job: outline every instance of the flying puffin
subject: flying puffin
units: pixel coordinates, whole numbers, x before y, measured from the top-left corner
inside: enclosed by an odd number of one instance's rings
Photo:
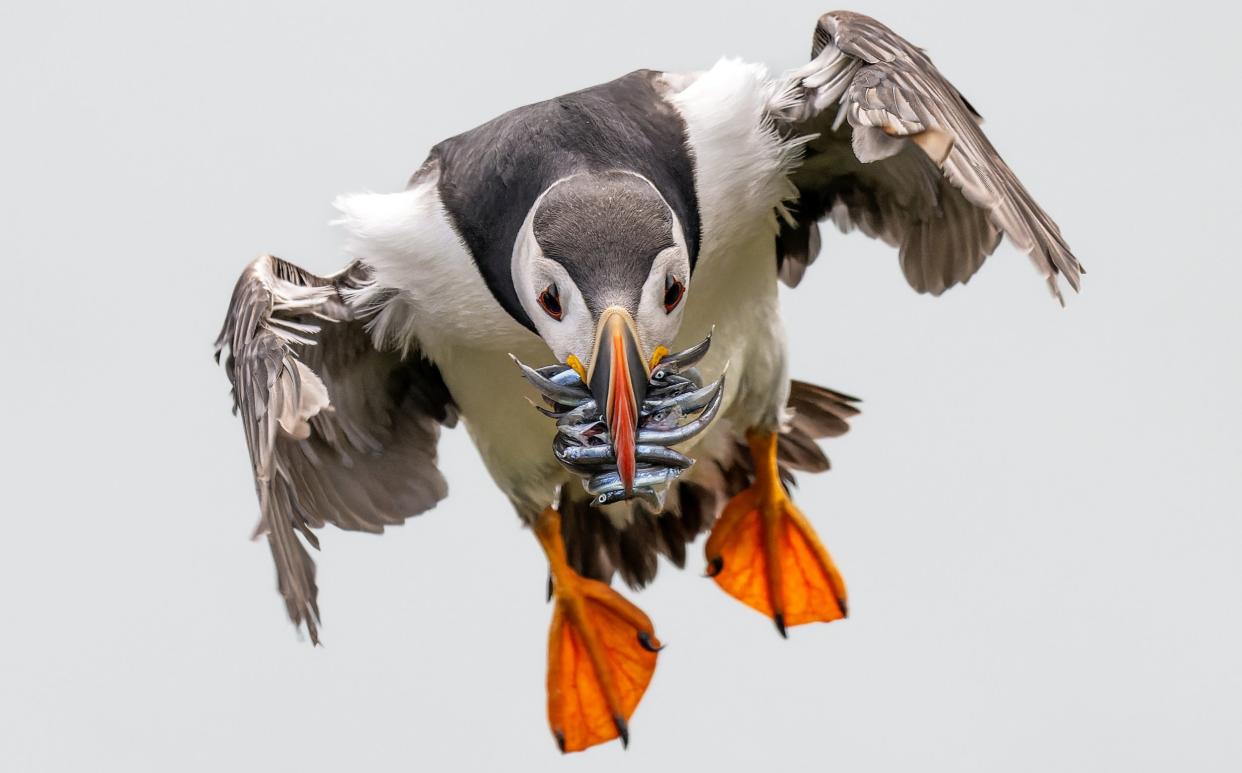
[[[819,253],[821,219],[897,246],[901,270],[914,290],[935,295],[969,280],[1004,237],[1028,254],[1059,300],[1059,276],[1077,291],[1083,270],[1049,216],[1036,204],[981,131],[979,114],[918,49],[874,19],[845,11],[819,18],[808,65],[774,78],[763,67],[725,58],[703,73],[645,71],[509,112],[435,146],[402,192],[339,197],[350,263],[336,275],[319,277],[268,254],[249,264],[236,285],[219,341],[254,468],[261,518],[289,616],[318,643],[315,567],[306,548],[323,524],[375,533],[435,506],[448,492],[435,460],[439,429],[463,422],[490,473],[548,557],[553,608],[547,663],[548,716],[554,739],[566,753],[628,735],[628,721],[652,677],[660,645],[650,618],[608,585],[616,574],[634,589],[652,580],[660,553],[682,567],[687,543],[706,530],[706,569],[723,590],[772,619],[778,629],[847,616],[846,588],[833,560],[785,488],[794,471],[821,472],[829,465],[815,441],[843,433],[858,410],[855,397],[790,379],[777,282],[795,286]],[[652,403],[686,409],[695,431],[658,428]],[[573,435],[571,414],[595,430]]]

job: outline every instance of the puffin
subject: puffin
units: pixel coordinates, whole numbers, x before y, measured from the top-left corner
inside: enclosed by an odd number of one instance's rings
[[[684,567],[687,546],[705,531],[705,571],[723,591],[770,619],[782,637],[794,626],[847,617],[846,583],[809,519],[790,499],[793,475],[829,469],[818,441],[845,433],[859,410],[857,397],[792,379],[777,285],[796,286],[820,253],[822,223],[861,232],[895,246],[902,274],[915,291],[936,295],[968,281],[1005,237],[1029,257],[1059,301],[1061,278],[1077,292],[1084,270],[1053,223],[985,137],[979,113],[918,48],[870,17],[838,10],[817,19],[809,63],[783,75],[730,57],[694,74],[638,70],[613,81],[516,109],[436,145],[402,191],[343,195],[335,202],[345,234],[345,267],[321,277],[266,254],[248,264],[236,284],[215,350],[229,377],[253,468],[261,516],[254,536],[267,538],[288,617],[318,645],[320,618],[314,561],[320,526],[377,533],[434,507],[448,492],[436,462],[440,430],[463,423],[489,474],[546,555],[552,616],[547,647],[547,719],[561,752],[579,751],[615,739],[628,744],[630,720],[653,675],[662,644],[649,617],[611,585],[616,578],[636,590],[653,580],[660,556]]]

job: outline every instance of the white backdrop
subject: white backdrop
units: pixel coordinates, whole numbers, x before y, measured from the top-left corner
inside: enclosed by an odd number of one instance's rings
[[[1055,219],[1089,270],[1084,293],[1058,309],[1025,258],[1006,244],[969,286],[934,300],[906,289],[891,248],[833,233],[803,286],[785,297],[795,376],[863,396],[865,412],[849,436],[829,444],[833,472],[803,481],[798,497],[850,582],[851,619],[792,631],[790,641],[703,578],[700,546],[683,573],[665,565],[654,587],[636,596],[669,646],[632,725],[633,741],[560,760],[544,720],[545,559],[486,476],[463,431],[446,434],[441,455],[453,494],[438,509],[382,537],[326,530],[319,558],[325,647],[313,651],[286,621],[266,546],[246,541],[257,512],[240,426],[229,414],[226,379],[208,356],[234,280],[251,256],[269,250],[322,273],[344,263],[328,202],[341,191],[399,189],[432,144],[511,107],[609,79],[637,67],[697,70],[730,53],[783,69],[803,62],[820,2],[776,3],[320,3],[32,3],[0,9],[0,241],[5,269],[3,503],[0,537],[0,767],[7,771],[86,770],[936,770],[968,771],[1237,770],[1242,764],[1242,554],[1238,260],[1237,26],[1196,4],[876,2],[858,6],[922,45],[988,119],[987,132]]]

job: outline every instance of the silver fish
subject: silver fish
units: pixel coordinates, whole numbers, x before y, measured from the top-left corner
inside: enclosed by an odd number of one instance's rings
[[[637,442],[643,444],[662,445],[666,446],[684,442],[706,429],[718,412],[723,398],[725,379],[723,375],[715,384],[715,390],[708,405],[697,418],[677,428],[668,430],[640,429],[638,433]]]
[[[668,446],[687,441],[708,427],[718,412],[722,401],[724,377],[706,386],[695,365],[706,355],[711,343],[710,333],[703,341],[680,352],[664,356],[650,378],[646,396],[639,410],[639,426],[634,457],[638,467],[633,485],[628,491],[622,487],[617,462],[602,411],[576,371],[561,363],[532,369],[513,357],[525,377],[542,395],[548,406],[535,405],[537,410],[556,421],[557,433],[552,447],[555,457],[566,469],[583,479],[583,485],[592,496],[592,504],[599,506],[632,498],[657,512],[662,509],[668,486],[694,463],[692,459]]]
[[[557,403],[569,406],[576,406],[585,400],[591,398],[585,387],[574,373],[577,386],[568,383],[562,384],[545,376],[538,371],[522,363],[516,356],[510,355],[513,360],[518,366],[527,380],[542,394]]]
[[[558,448],[556,454],[558,459],[569,465],[596,466],[616,463],[615,453],[609,445],[593,446],[576,446],[568,445],[563,448]],[[637,445],[635,449],[636,462],[660,465],[672,468],[685,469],[693,465],[694,460],[670,448],[653,445]]]
[[[649,489],[669,483],[679,477],[682,471],[678,469],[663,467],[640,466],[636,469],[633,489]],[[588,493],[597,496],[601,494],[623,489],[623,485],[618,472],[613,471],[600,474],[593,477],[584,484]]]

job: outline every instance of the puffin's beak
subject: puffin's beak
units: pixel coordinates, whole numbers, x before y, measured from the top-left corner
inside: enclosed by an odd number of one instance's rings
[[[647,392],[650,373],[639,343],[635,322],[631,315],[621,307],[613,306],[603,311],[598,323],[594,348],[587,374],[587,383],[597,405],[602,406],[622,484],[627,492],[632,491],[636,470],[635,457],[639,411]]]

